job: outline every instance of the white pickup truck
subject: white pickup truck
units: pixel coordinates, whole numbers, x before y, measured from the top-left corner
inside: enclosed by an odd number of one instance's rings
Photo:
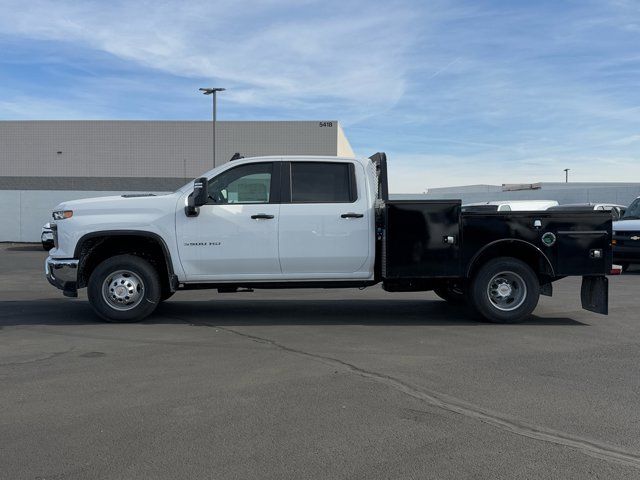
[[[611,268],[611,216],[590,212],[565,213],[535,212],[482,212],[462,214],[460,200],[389,201],[387,192],[386,155],[379,153],[369,158],[303,157],[266,157],[238,159],[219,167],[168,195],[125,195],[65,202],[55,207],[53,228],[55,245],[45,263],[47,279],[67,296],[76,296],[79,288],[88,287],[88,298],[97,315],[108,321],[137,321],[152,313],[158,304],[179,290],[213,288],[230,293],[240,288],[365,287],[381,283],[386,291],[433,291],[450,302],[466,302],[487,320],[504,323],[520,321],[533,311],[541,294],[551,295],[553,281],[568,275],[583,275],[582,299],[584,308],[601,313],[607,312],[607,278]]]

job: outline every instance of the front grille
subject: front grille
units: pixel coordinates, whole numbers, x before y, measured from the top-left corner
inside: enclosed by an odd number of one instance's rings
[[[617,245],[637,246],[640,247],[640,231],[616,231],[613,237]]]

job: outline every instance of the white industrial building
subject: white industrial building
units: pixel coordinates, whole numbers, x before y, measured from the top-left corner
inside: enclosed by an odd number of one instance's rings
[[[555,200],[562,204],[587,203],[609,203],[623,205],[628,205],[640,195],[640,183],[610,182],[571,182],[567,183],[544,182],[529,184],[477,185],[435,188],[431,188],[420,197],[435,199],[461,199],[463,203],[472,203],[492,201],[525,200]]]
[[[41,226],[50,219],[52,208],[61,201],[131,192],[172,191],[213,167],[213,148],[212,121],[0,121],[0,197],[3,207],[0,214],[0,241],[39,241]],[[338,121],[216,121],[215,150],[216,166],[225,163],[236,153],[248,156],[273,155],[318,155],[353,156],[353,151]]]

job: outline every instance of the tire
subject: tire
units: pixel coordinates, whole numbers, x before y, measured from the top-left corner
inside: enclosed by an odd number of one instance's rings
[[[509,324],[522,322],[536,307],[539,299],[540,291],[539,281],[533,270],[525,263],[517,259],[509,257],[500,257],[490,261],[483,265],[472,280],[470,292],[470,301],[477,312],[486,320],[493,323]]]
[[[466,303],[465,293],[460,286],[455,284],[448,283],[433,289],[436,295],[442,299],[453,305],[462,305]]]
[[[88,296],[90,304],[98,316],[109,322],[134,322],[142,320],[153,312],[159,303],[162,290],[158,273],[148,261],[133,255],[118,255],[104,261],[97,266],[90,276],[88,284]]]

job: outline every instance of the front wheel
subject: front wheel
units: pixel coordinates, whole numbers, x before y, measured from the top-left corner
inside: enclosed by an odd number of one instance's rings
[[[471,284],[470,298],[473,305],[480,315],[490,322],[497,323],[518,323],[524,320],[536,307],[539,299],[540,289],[538,278],[532,269],[525,263],[517,259],[509,257],[501,257],[492,260],[483,265],[475,276]]]
[[[141,320],[153,312],[159,303],[161,295],[161,284],[156,270],[150,263],[139,257],[132,255],[118,255],[101,262],[91,274],[88,284],[88,296],[90,304],[96,313],[103,319],[110,322],[133,322]]]

